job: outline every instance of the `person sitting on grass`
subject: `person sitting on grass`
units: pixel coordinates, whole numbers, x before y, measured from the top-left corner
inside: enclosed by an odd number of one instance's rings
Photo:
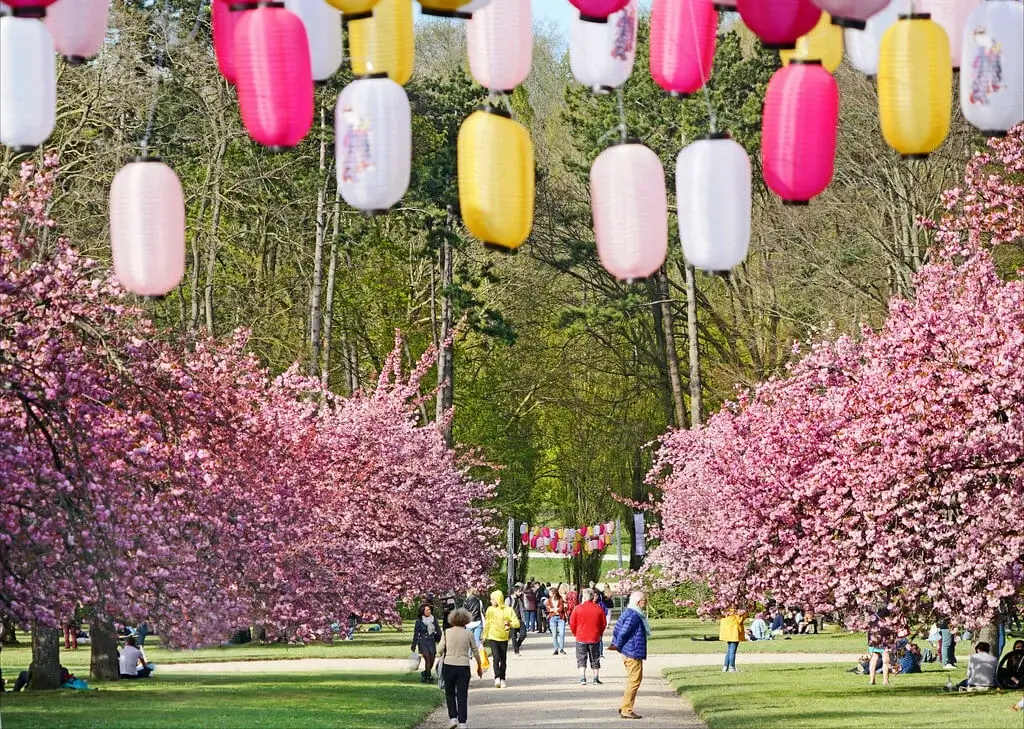
[[[127,679],[149,678],[153,670],[152,664],[148,663],[144,653],[137,645],[137,639],[133,636],[129,636],[124,647],[119,653],[119,670],[120,678]]]
[[[1017,711],[1021,711],[1024,707],[1024,698],[1022,698],[1019,702],[1012,706],[1011,707],[1012,710]]]
[[[800,634],[817,634],[819,630],[817,619],[811,609],[808,609],[804,615],[804,620],[800,627]]]
[[[999,686],[1011,690],[1024,687],[1024,640],[1017,640],[1013,645],[1013,649],[1004,656],[1000,662],[997,675]]]
[[[906,647],[896,666],[899,674],[918,673],[922,672],[921,666],[922,656],[921,650],[916,643],[909,643]]]
[[[997,660],[990,652],[990,643],[981,641],[975,644],[975,652],[969,657],[967,678],[956,687],[961,690],[996,688]]]
[[[769,640],[773,637],[763,614],[759,614],[752,622],[750,627],[747,631],[747,637],[749,641]]]

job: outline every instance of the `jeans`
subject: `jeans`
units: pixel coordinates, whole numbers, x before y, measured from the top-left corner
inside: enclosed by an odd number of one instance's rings
[[[730,669],[734,669],[738,646],[738,642],[728,642],[725,657],[724,667]]]
[[[468,703],[468,691],[470,680],[470,666],[456,666],[445,664],[442,669],[445,685],[445,695],[449,719],[456,719],[463,724],[467,723]]]
[[[467,630],[469,630],[474,637],[475,643],[478,648],[483,646],[482,642],[483,622],[481,621],[473,621],[466,626]]]
[[[956,665],[955,646],[955,641],[951,631],[947,629],[940,629],[941,641],[940,661],[945,665]]]
[[[526,629],[531,631],[536,630],[537,624],[537,610],[525,610],[526,626],[525,624]]]
[[[508,641],[499,641],[491,639],[487,641],[490,649],[492,665],[495,679],[505,680],[506,676],[507,663]]]
[[[553,650],[560,651],[564,650],[565,638],[565,620],[560,617],[550,617],[549,622],[552,638]]]

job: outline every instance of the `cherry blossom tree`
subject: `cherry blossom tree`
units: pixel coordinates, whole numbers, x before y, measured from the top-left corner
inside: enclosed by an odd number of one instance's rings
[[[710,615],[732,605],[777,600],[822,611],[838,611],[849,626],[864,627],[879,604],[887,605],[897,628],[943,615],[972,628],[986,625],[1005,607],[1024,595],[1024,408],[1024,282],[999,278],[990,248],[1024,239],[1023,126],[969,161],[963,188],[945,194],[947,213],[939,222],[921,221],[936,233],[930,260],[916,276],[914,300],[892,300],[887,321],[879,331],[863,330],[859,337],[837,336],[794,351],[799,358],[786,374],[740,396],[698,430],[672,432],[664,437],[653,477],[664,487],[662,539],[654,560],[678,579],[707,579],[715,596],[702,608]]]

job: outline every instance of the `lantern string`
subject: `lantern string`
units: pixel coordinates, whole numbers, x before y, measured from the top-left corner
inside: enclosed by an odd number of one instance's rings
[[[713,108],[709,88],[710,76],[705,74],[705,70],[703,64],[703,57],[700,51],[700,41],[697,34],[694,3],[688,3],[688,9],[691,21],[690,26],[693,34],[694,46],[698,63],[698,69],[703,82],[702,86],[708,113],[710,132],[713,134],[717,132],[717,118]]]
[[[617,89],[617,103],[619,119],[618,130],[620,134],[620,138],[624,143],[627,139],[627,127],[624,106],[624,94],[623,87],[620,85]]]

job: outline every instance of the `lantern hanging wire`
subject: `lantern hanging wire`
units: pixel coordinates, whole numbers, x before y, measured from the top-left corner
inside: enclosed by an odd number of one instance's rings
[[[706,104],[709,121],[709,130],[711,134],[717,133],[717,118],[713,108],[709,89],[710,79],[710,74],[705,75],[705,70],[703,64],[703,56],[700,52],[696,52],[700,77],[704,81],[702,85]],[[700,41],[697,32],[693,3],[691,1],[687,6],[690,17],[690,27],[693,35],[694,47],[700,49]]]

